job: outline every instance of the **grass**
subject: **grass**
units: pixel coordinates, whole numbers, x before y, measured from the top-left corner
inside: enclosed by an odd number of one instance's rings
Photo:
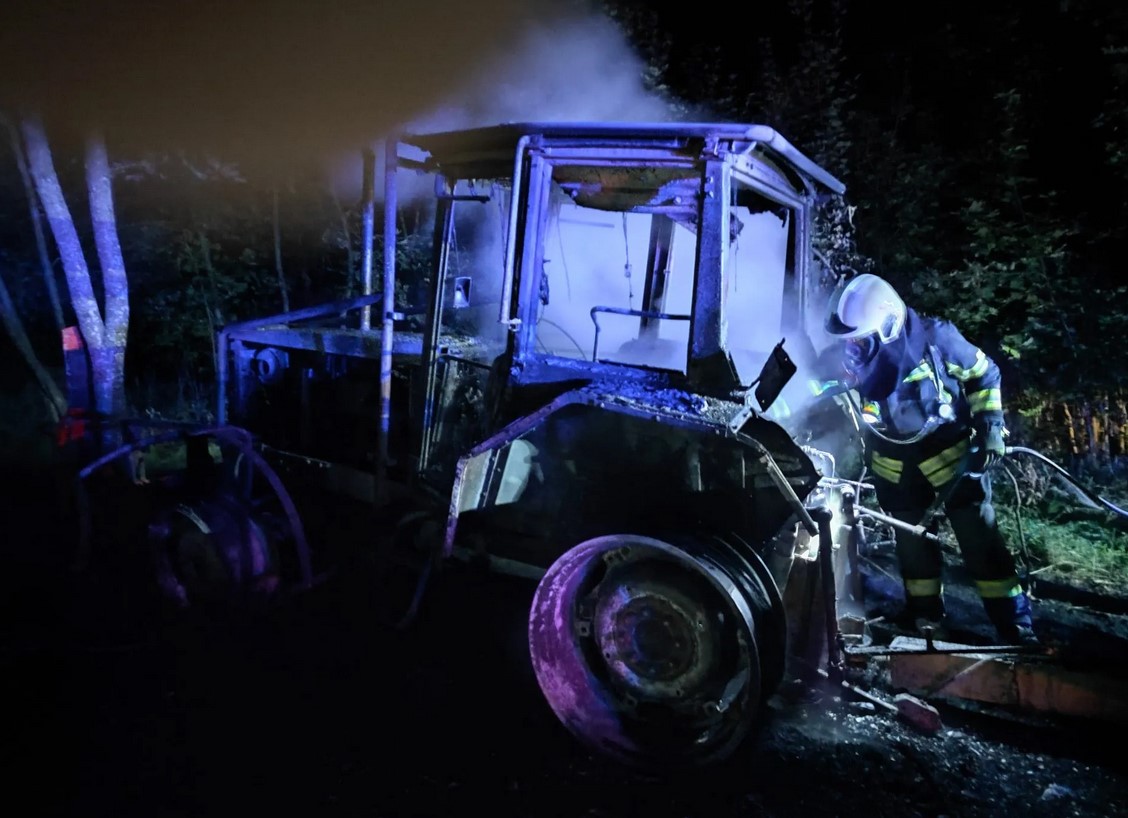
[[[1004,518],[1000,519],[1000,527],[1017,555],[1022,556],[1030,573],[1085,586],[1097,586],[1113,592],[1128,594],[1128,535],[1104,527],[1094,522],[1082,521],[1058,522],[1042,517],[1028,517],[1022,521],[1022,532],[1025,536],[1025,549],[1016,523]]]
[[[1017,504],[1014,484],[1005,478],[996,481],[995,504],[999,526],[1015,554],[1023,561],[1031,574],[1104,592],[1128,595],[1128,527],[1123,519],[1111,513],[1088,508],[1073,495],[1054,486],[1063,482],[1059,477],[1048,483],[1016,476],[1019,490]],[[1111,501],[1117,501],[1104,490],[1092,485],[1091,490]]]

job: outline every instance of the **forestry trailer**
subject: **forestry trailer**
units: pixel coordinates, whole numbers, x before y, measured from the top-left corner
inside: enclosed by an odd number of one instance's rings
[[[339,500],[380,510],[388,524],[363,535],[393,545],[401,562],[417,561],[420,585],[451,560],[533,578],[537,584],[528,620],[529,657],[543,696],[570,733],[599,752],[632,766],[697,766],[728,758],[761,719],[763,704],[783,682],[836,657],[835,585],[818,578],[844,575],[839,514],[850,487],[834,480],[834,456],[816,447],[800,407],[808,388],[792,374],[816,351],[823,299],[811,244],[818,204],[845,187],[768,126],[724,123],[531,123],[399,136],[387,142],[383,159],[384,246],[380,292],[227,326],[219,334],[219,425],[246,429],[306,520]],[[396,225],[427,225],[423,238]]]

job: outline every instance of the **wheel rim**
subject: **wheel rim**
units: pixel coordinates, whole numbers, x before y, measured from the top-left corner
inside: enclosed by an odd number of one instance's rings
[[[591,748],[632,766],[649,768],[706,764],[725,758],[741,743],[755,719],[763,694],[759,621],[777,614],[769,595],[749,587],[760,582],[724,541],[668,541],[637,535],[610,535],[586,541],[569,550],[552,565],[536,589],[530,613],[529,642],[535,675],[548,703],[565,727]]]

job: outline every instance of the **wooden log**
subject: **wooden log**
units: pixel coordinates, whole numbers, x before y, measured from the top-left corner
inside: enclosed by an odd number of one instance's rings
[[[975,646],[965,646],[968,653],[895,653],[890,656],[889,669],[892,686],[925,698],[951,698],[1000,705],[1043,714],[1128,722],[1128,681],[1096,673],[1071,671],[1042,657],[975,653]],[[916,651],[925,649],[925,639],[899,636],[889,645],[896,650]],[[960,648],[956,643],[934,642],[936,649]]]

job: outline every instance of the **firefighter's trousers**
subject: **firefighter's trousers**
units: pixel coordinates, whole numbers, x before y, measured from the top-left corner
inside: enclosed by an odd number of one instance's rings
[[[997,526],[989,476],[965,473],[962,459],[952,464],[956,468],[935,470],[929,467],[937,461],[935,456],[919,462],[910,459],[900,460],[895,474],[889,468],[892,458],[876,455],[877,460],[885,469],[874,468],[874,483],[878,501],[885,512],[911,525],[919,524],[938,498],[944,498],[944,510],[957,540],[963,561],[974,582],[991,622],[1001,631],[1017,625],[1030,626],[1030,604],[1017,577],[1015,562]],[[940,619],[944,611],[942,592],[942,557],[939,545],[897,528],[896,547],[906,595],[906,613],[912,618]],[[936,486],[929,477],[947,479]]]

